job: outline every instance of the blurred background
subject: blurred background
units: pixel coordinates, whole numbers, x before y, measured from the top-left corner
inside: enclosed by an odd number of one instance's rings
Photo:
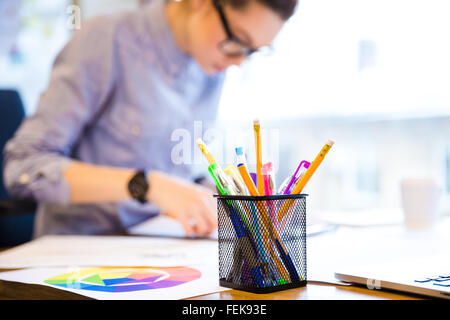
[[[233,149],[238,140],[247,147],[250,166],[255,164],[251,126],[253,118],[258,117],[263,125],[264,157],[275,162],[277,184],[293,172],[301,160],[312,161],[328,139],[333,139],[336,143],[305,191],[309,194],[308,205],[312,213],[331,219],[374,221],[392,222],[401,216],[400,181],[404,178],[432,177],[442,188],[441,211],[444,216],[450,214],[450,59],[450,18],[450,2],[445,0],[301,0],[298,10],[282,31],[274,44],[274,53],[270,56],[254,56],[241,66],[229,69],[220,108],[219,128],[223,138],[212,150],[221,154],[223,165],[233,163]],[[80,14],[80,28],[85,20],[96,15],[113,13],[138,8],[147,2],[135,0],[58,0],[0,0],[0,89],[17,89],[22,97],[27,116],[33,114],[41,92],[45,90],[54,58],[69,39],[73,30],[74,15]]]

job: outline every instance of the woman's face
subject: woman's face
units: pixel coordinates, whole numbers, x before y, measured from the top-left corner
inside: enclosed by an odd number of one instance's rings
[[[209,74],[220,72],[232,65],[240,65],[247,56],[230,56],[224,53],[221,48],[221,43],[228,38],[217,8],[213,4],[213,0],[191,0],[191,14],[187,24],[188,52],[198,63],[205,72]],[[240,42],[252,48],[257,48],[270,45],[282,27],[285,21],[275,12],[258,1],[254,0],[249,2],[247,6],[241,9],[235,9],[225,3],[222,7],[223,12],[231,32]]]

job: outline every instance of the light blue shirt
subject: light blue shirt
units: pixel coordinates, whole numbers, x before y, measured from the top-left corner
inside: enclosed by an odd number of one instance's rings
[[[5,182],[12,197],[35,198],[39,203],[35,224],[34,237],[46,234],[109,234],[122,233],[129,227],[157,215],[160,211],[153,203],[142,205],[134,200],[118,203],[108,203],[92,205],[69,205],[70,189],[62,174],[73,159],[92,164],[150,170],[158,170],[187,179],[194,179],[192,168],[187,164],[175,164],[171,158],[171,151],[176,142],[171,141],[171,134],[175,129],[184,128],[190,132],[194,131],[194,121],[202,121],[206,124],[215,121],[224,75],[207,76],[193,59],[182,52],[177,45],[165,15],[163,0],[154,0],[143,9],[107,17],[98,17],[83,23],[81,28],[56,58],[47,90],[42,94],[36,113],[26,120],[5,148]]]

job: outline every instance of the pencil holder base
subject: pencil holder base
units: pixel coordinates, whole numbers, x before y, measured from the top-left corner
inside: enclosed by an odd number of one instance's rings
[[[307,282],[306,280],[295,283],[288,283],[276,286],[264,287],[252,287],[241,285],[227,281],[224,279],[220,279],[219,282],[220,286],[237,290],[244,291],[257,294],[266,294],[290,289],[302,287],[306,286]]]
[[[255,293],[267,293],[305,286],[307,278],[306,265],[306,195],[276,195],[259,197],[241,196],[218,196],[218,238],[219,260],[219,281],[221,286]]]

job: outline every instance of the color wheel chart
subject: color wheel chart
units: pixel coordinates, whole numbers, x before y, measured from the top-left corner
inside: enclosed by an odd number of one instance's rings
[[[181,266],[179,267],[98,267],[75,270],[71,272],[58,275],[43,281],[48,284],[71,289],[77,289],[106,292],[128,292],[167,288],[176,286],[201,278],[201,272],[196,269],[188,267]]]

